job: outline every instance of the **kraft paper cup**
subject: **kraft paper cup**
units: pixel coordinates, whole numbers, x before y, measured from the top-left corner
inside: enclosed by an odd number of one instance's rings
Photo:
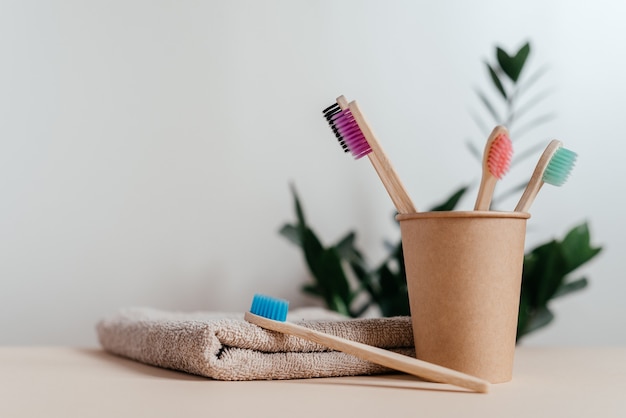
[[[458,212],[430,212],[397,215],[400,224],[416,353],[417,358],[482,378],[492,383],[508,382],[512,377],[527,219],[531,216],[527,213],[482,211]]]

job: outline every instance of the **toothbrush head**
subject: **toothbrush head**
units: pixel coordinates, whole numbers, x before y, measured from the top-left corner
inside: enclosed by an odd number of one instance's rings
[[[492,175],[499,179],[502,179],[509,169],[513,153],[512,143],[507,133],[506,132],[502,132],[495,137],[489,146],[486,157],[486,164],[489,171]]]
[[[250,309],[250,313],[270,319],[282,322],[285,322],[287,315],[289,302],[287,300],[279,299],[264,295],[258,294],[254,294],[252,304]]]
[[[543,184],[546,183],[556,186],[560,186],[564,184],[568,178],[572,170],[577,157],[576,153],[565,148],[560,140],[553,139],[548,145],[542,154],[534,170],[530,180],[515,209],[516,212],[527,212],[535,199]]]
[[[556,186],[562,186],[567,180],[575,164],[577,157],[576,153],[568,149],[561,147],[559,147],[552,156],[542,176],[543,182]]]
[[[350,152],[356,160],[370,153],[372,149],[360,127],[349,108],[343,109],[336,103],[323,110],[324,116],[345,152]]]

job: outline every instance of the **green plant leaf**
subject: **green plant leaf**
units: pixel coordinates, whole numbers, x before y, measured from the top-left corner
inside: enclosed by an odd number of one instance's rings
[[[332,302],[329,306],[335,311],[345,316],[349,317],[351,316],[350,305],[349,301],[347,301],[338,294],[332,294]]]
[[[391,271],[386,264],[378,270],[380,285],[379,306],[383,315],[387,316],[410,315],[410,310],[408,300],[408,293],[405,276]]]
[[[522,336],[526,334],[526,330],[528,326],[528,322],[530,321],[530,317],[532,313],[532,308],[528,299],[529,297],[528,292],[521,292],[520,302],[518,318],[517,331],[516,340],[519,340]]]
[[[296,190],[295,186],[292,184],[290,188],[292,193],[296,215],[299,227],[302,228],[306,227],[306,222],[304,214],[300,200]]]
[[[496,87],[496,88],[500,93],[505,100],[508,99],[507,94],[501,81],[496,72],[491,65],[487,62],[486,61],[486,65],[492,81]]]
[[[495,108],[486,96],[485,94],[478,90],[476,90],[476,93],[483,104],[493,118],[496,124],[497,124],[501,123],[501,119],[498,113]]]
[[[555,239],[534,249],[532,254],[537,258],[535,264],[535,269],[533,279],[535,285],[534,302],[534,306],[539,307],[544,307],[553,296],[561,285],[564,279],[564,272],[566,268],[566,263],[562,254],[559,243]]]
[[[309,266],[318,283],[318,287],[322,289],[322,293],[329,308],[347,316],[350,316],[350,306],[353,296],[350,289],[349,283],[344,271],[339,256],[334,248],[329,248],[318,253],[316,257],[310,257]]]
[[[297,220],[297,225],[284,225],[279,232],[288,239],[301,247],[303,252],[306,263],[315,281],[315,284],[305,284],[302,289],[310,294],[321,296],[329,308],[345,315],[350,315],[350,305],[354,296],[351,291],[348,279],[343,269],[341,258],[337,249],[333,247],[325,248],[314,232],[307,226],[302,206],[295,187],[291,186]],[[353,238],[349,233],[345,240],[345,246]]]
[[[515,137],[519,137],[531,130],[536,128],[555,119],[557,113],[548,113],[539,116],[528,122],[527,122],[521,127],[515,129]]]
[[[530,52],[530,44],[526,43],[518,50],[516,54],[512,57],[501,48],[497,46],[496,53],[496,57],[501,69],[513,82],[517,82],[518,79],[525,64]]]
[[[584,277],[570,282],[564,283],[558,288],[556,292],[553,296],[553,299],[564,296],[568,294],[582,289],[588,286],[588,279]]]
[[[351,231],[334,246],[337,250],[341,258],[350,262],[357,262],[363,265],[366,263],[361,252],[356,248],[355,241],[356,237],[356,233]]]
[[[301,236],[302,242],[302,246],[307,264],[312,273],[317,278],[321,277],[325,279],[326,275],[322,274],[328,269],[323,260],[325,249],[313,231],[308,228],[305,228]]]
[[[432,211],[449,211],[454,210],[460,200],[468,189],[468,186],[463,186],[452,194],[447,200],[442,203],[437,205],[430,210]]]
[[[518,339],[524,335],[548,324],[553,316],[547,306],[550,300],[584,289],[588,285],[588,281],[585,277],[570,281],[566,281],[566,276],[585,263],[591,260],[601,251],[600,247],[593,248],[590,244],[590,236],[588,226],[585,222],[570,229],[562,241],[554,240],[541,245],[527,252],[524,259],[524,267],[522,277],[522,290],[518,323]]]
[[[507,122],[509,125],[514,121],[519,121],[521,117],[537,106],[540,103],[550,96],[554,91],[549,89],[544,89],[544,90],[536,94],[531,98],[527,100],[524,104],[519,106],[515,111],[510,114]]]
[[[301,287],[304,292],[313,296],[319,297],[323,296],[322,292],[319,287],[313,284],[306,284]]]
[[[548,325],[554,319],[554,315],[547,307],[543,307],[535,311],[528,322],[525,330],[525,334],[530,333]]]
[[[291,224],[284,224],[280,229],[278,233],[287,239],[292,243],[298,246],[302,247],[302,242],[300,233],[299,229],[295,226]]]
[[[375,293],[372,288],[374,283],[374,274],[361,263],[359,262],[350,262],[350,266],[355,276],[359,282],[360,286],[360,290],[372,290],[372,297]]]
[[[523,81],[518,84],[516,90],[514,94],[517,97],[521,97],[526,91],[546,74],[549,69],[547,65],[543,65],[543,66],[534,71],[534,72]]]
[[[576,226],[569,231],[562,242],[562,250],[564,258],[566,262],[566,274],[573,271],[593,258],[601,252],[601,247],[592,247],[590,243],[590,236],[588,224],[585,222]]]

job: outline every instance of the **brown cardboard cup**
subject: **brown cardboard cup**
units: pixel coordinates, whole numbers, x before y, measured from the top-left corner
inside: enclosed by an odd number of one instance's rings
[[[511,380],[513,366],[527,220],[530,214],[515,212],[475,211],[469,212],[455,211],[451,212],[429,212],[397,215],[400,224],[416,353],[417,358],[479,377],[495,384]]]

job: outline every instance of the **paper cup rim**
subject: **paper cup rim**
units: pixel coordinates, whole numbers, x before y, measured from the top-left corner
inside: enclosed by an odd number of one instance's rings
[[[490,211],[432,211],[430,212],[421,212],[405,214],[400,214],[396,215],[396,220],[401,221],[414,219],[437,218],[447,218],[451,219],[458,218],[487,219],[507,218],[510,219],[521,219],[525,220],[530,218],[531,214],[524,212]]]

